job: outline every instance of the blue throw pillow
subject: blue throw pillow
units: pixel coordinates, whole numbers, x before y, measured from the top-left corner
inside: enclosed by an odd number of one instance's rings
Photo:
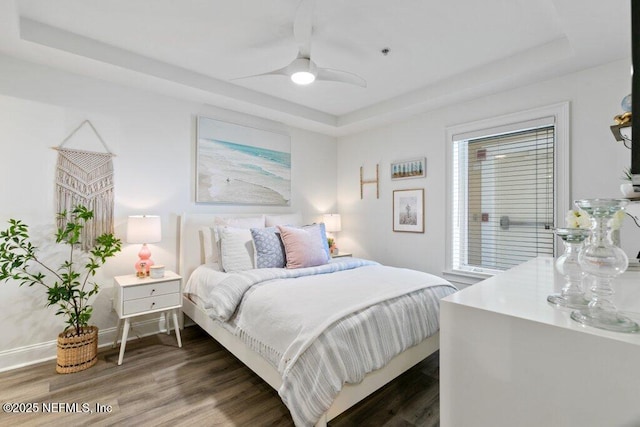
[[[321,236],[321,238],[323,242],[323,248],[327,255],[327,259],[331,259],[331,254],[330,249],[328,245],[328,241],[326,233],[326,228],[324,223],[319,223],[319,228]]]
[[[265,228],[254,228],[250,229],[255,248],[256,268],[284,268],[286,263],[284,247],[278,231],[276,227],[269,227]]]

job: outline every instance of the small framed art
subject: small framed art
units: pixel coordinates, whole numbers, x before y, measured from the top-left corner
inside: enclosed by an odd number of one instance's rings
[[[421,178],[426,176],[426,157],[418,158],[400,161],[392,162],[390,167],[391,179],[393,180],[415,178]]]
[[[405,190],[393,190],[393,231],[398,232],[407,232],[424,233],[424,189],[409,189]]]

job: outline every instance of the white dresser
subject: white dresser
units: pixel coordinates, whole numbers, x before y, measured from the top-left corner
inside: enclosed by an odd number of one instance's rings
[[[441,305],[440,356],[440,388],[441,422],[442,427],[519,426],[640,426],[640,335],[611,332],[584,326],[570,319],[570,309],[559,309],[546,302],[547,295],[561,291],[563,278],[555,272],[552,258],[540,257],[443,299]],[[640,323],[640,271],[628,271],[614,281],[615,302],[621,311]]]

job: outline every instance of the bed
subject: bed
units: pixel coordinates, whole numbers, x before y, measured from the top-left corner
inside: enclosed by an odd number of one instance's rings
[[[231,215],[185,214],[179,218],[179,270],[184,279],[183,312],[278,392],[290,411],[295,424],[325,426],[329,421],[436,351],[439,346],[438,325],[439,299],[457,290],[442,278],[411,270],[387,267],[371,261],[344,257],[314,266],[290,264],[296,260],[293,237],[316,238],[317,224],[301,231],[299,215]],[[273,267],[271,258],[265,266],[258,238],[282,223],[277,235],[287,243],[282,249],[290,268]],[[245,242],[230,250],[231,244],[221,247],[224,242],[235,242],[235,236],[223,241],[224,233],[246,236],[249,227],[253,235],[253,247]],[[248,250],[253,265],[248,269],[244,250]],[[230,272],[221,272],[221,256]],[[317,256],[322,256],[315,242],[305,245],[317,249]],[[427,303],[435,308],[426,310]],[[386,336],[383,340],[373,337]]]

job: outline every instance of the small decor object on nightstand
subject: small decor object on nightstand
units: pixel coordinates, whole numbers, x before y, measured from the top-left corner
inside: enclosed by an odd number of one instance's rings
[[[121,325],[124,319],[124,327],[122,333],[119,356],[118,365],[122,365],[129,330],[131,323],[131,318],[143,315],[163,312],[168,335],[170,332],[170,326],[168,314],[172,315],[178,346],[182,348],[177,312],[182,307],[181,286],[181,277],[173,272],[165,270],[164,277],[158,279],[150,278],[141,279],[134,274],[114,277],[114,308],[119,318],[116,333],[116,338],[113,344],[114,349],[116,345]]]
[[[154,265],[150,267],[150,278],[154,279],[158,279],[163,278],[165,273],[165,269],[164,265]]]
[[[147,246],[148,243],[156,243],[161,241],[161,221],[159,216],[151,215],[137,215],[128,217],[127,228],[127,243],[131,243],[144,244],[138,253],[139,259],[135,265],[135,267],[138,277],[144,277],[149,275],[150,267],[154,265],[154,261],[150,259],[151,253]]]

